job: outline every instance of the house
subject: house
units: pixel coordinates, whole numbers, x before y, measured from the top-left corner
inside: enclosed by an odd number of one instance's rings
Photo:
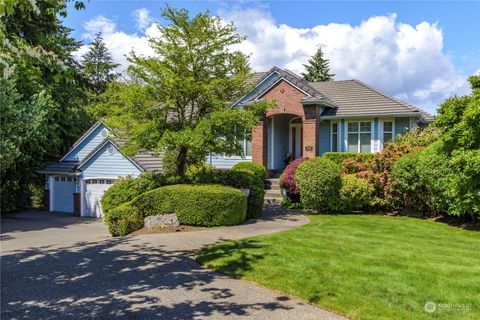
[[[276,107],[268,112],[251,134],[251,138],[244,141],[244,157],[237,156],[215,155],[208,157],[207,162],[220,169],[227,169],[242,161],[254,161],[262,164],[270,171],[280,171],[284,169],[284,159],[287,154],[295,158],[304,156],[313,157],[330,151],[343,152],[363,152],[374,153],[382,150],[384,144],[396,134],[402,134],[414,127],[428,124],[434,119],[422,110],[387,95],[358,80],[333,81],[314,83],[308,82],[292,72],[274,67],[268,72],[255,74],[251,80],[253,89],[235,102],[234,106],[242,107],[259,100],[276,101]],[[119,143],[112,140],[110,131],[101,121],[90,128],[73,146],[59,162],[49,165],[39,172],[46,174],[46,186],[50,211],[73,212],[80,216],[101,217],[100,198],[116,179],[127,176],[136,176],[146,171],[162,171],[162,156],[144,152],[129,158],[119,150]]]
[[[137,176],[146,171],[162,172],[162,155],[156,155],[150,152],[142,152],[130,158],[120,151],[120,144],[111,139],[111,130],[102,122],[98,122],[89,129],[58,162],[48,165],[38,172],[46,174],[45,193],[50,211],[74,213],[79,216],[94,217],[102,217],[100,202],[101,196],[118,178],[129,176]]]

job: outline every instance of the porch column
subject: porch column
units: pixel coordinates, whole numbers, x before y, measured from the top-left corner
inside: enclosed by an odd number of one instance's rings
[[[252,136],[252,161],[259,163],[265,166],[265,168],[268,168],[267,163],[268,165],[267,154],[267,148],[268,144],[267,140],[268,138],[267,134],[268,130],[267,118],[265,116],[262,121],[253,129]]]
[[[307,157],[311,158],[315,157],[318,153],[318,129],[317,131],[318,125],[316,119],[308,119],[303,122],[303,148],[302,153],[303,157]]]

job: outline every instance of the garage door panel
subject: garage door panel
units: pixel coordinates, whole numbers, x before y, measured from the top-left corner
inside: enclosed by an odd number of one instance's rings
[[[73,195],[75,192],[75,179],[71,177],[54,177],[53,186],[53,206],[52,211],[64,212],[73,213],[74,207]]]
[[[85,179],[85,193],[84,191],[85,198],[85,211],[84,215],[87,216],[100,218],[103,216],[101,206],[101,199],[106,190],[111,187],[114,181],[113,179]]]

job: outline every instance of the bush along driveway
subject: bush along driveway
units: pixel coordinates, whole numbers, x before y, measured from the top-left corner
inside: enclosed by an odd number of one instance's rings
[[[13,218],[2,219],[1,296],[1,319],[99,319],[122,318],[149,319],[223,319],[227,318],[266,319],[337,319],[341,317],[287,296],[201,267],[193,258],[194,253],[204,246],[229,239],[238,239],[260,234],[271,233],[294,228],[308,223],[308,217],[293,214],[279,215],[267,212],[261,219],[248,221],[242,225],[195,232],[120,237],[104,240],[94,240],[106,233],[106,228],[94,235],[89,235],[92,225],[99,229],[101,221],[67,217],[62,217],[62,224],[58,224],[59,217],[47,212],[22,216],[22,224]],[[22,226],[29,224],[29,228],[22,230]]]
[[[197,254],[197,260],[206,266],[235,277],[253,281],[262,285],[297,297],[355,319],[477,319],[480,312],[480,236],[478,232],[457,229],[440,223],[410,218],[367,215],[320,215],[311,217],[311,224],[290,231],[217,244]]]

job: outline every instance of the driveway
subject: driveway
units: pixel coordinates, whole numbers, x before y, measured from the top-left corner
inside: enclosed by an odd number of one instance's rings
[[[77,218],[66,214],[31,211],[1,217],[1,319],[88,319],[92,318],[165,319],[213,319],[236,318],[265,319],[342,319],[336,315],[273,291],[202,268],[192,258],[195,251],[206,245],[221,241],[286,230],[305,224],[309,221],[305,216],[282,212],[278,210],[267,210],[262,218],[239,226],[211,229],[203,231],[110,238],[102,221],[93,219]]]

